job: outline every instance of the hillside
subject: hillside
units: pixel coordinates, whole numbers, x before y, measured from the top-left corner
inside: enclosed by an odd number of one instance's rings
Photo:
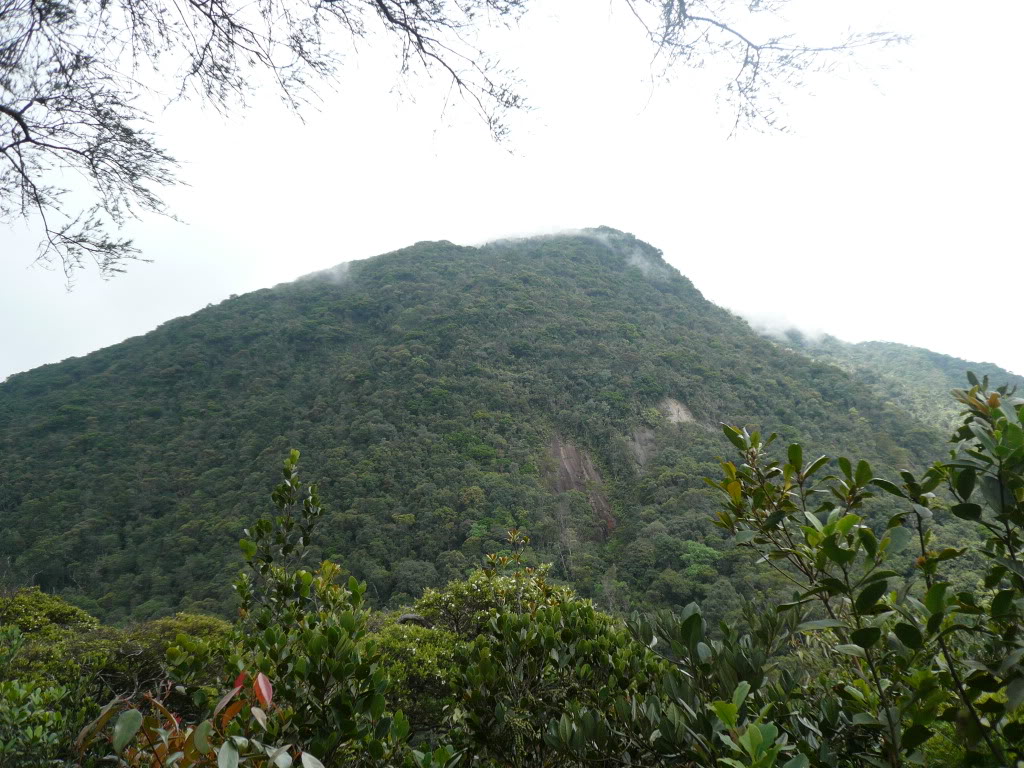
[[[948,433],[958,421],[959,407],[949,396],[950,390],[964,386],[964,372],[970,370],[980,378],[988,376],[993,385],[1009,384],[1024,390],[1024,378],[991,363],[972,362],[920,348],[891,342],[876,342],[848,343],[827,335],[818,339],[809,338],[792,330],[782,339],[783,343],[817,360],[835,365],[855,375],[888,404],[906,411],[923,422]]]
[[[464,574],[484,554],[502,549],[505,530],[518,525],[533,537],[528,558],[554,562],[555,575],[609,608],[680,603],[715,595],[713,616],[734,609],[740,597],[766,587],[748,575],[708,522],[716,503],[701,478],[718,473],[717,457],[729,455],[718,422],[764,427],[822,452],[856,455],[888,467],[920,465],[941,454],[943,437],[873,390],[861,377],[780,347],[708,301],[652,247],[626,234],[603,228],[576,234],[500,242],[476,248],[432,241],[231,299],[109,348],[12,377],[0,386],[0,521],[5,579],[63,595],[109,621],[149,618],[184,608],[225,614],[231,609],[230,574],[237,569],[240,531],[266,509],[265,496],[289,447],[301,450],[307,478],[318,478],[329,509],[322,551],[369,584],[368,597],[379,605],[403,605],[423,590]]]

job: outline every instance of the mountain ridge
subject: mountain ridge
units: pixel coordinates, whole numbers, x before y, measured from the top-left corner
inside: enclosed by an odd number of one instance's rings
[[[714,425],[722,421],[774,431],[827,453],[849,452],[893,466],[920,466],[939,454],[943,436],[880,399],[856,377],[754,334],[744,321],[709,301],[652,246],[608,227],[577,234],[500,241],[477,248],[442,241],[426,242],[233,298],[96,353],[15,375],[0,386],[0,446],[11,459],[0,469],[0,524],[11,533],[0,546],[8,581],[37,584],[113,621],[148,618],[182,609],[226,613],[232,604],[224,576],[238,566],[234,542],[265,506],[263,494],[287,449],[298,448],[331,507],[321,551],[367,582],[380,604],[404,605],[423,589],[463,575],[484,553],[503,549],[505,528],[524,527],[533,536],[532,560],[555,562],[555,576],[608,606],[661,605],[717,594],[722,616],[770,584],[745,572],[710,523],[715,503],[701,482],[730,451]],[[558,491],[545,468],[553,439],[578,451],[585,481]],[[659,404],[676,402],[694,421],[673,417]]]
[[[780,343],[787,344],[815,359],[830,363],[858,376],[881,397],[943,431],[950,431],[959,421],[960,409],[949,395],[950,390],[965,387],[964,371],[971,371],[980,379],[987,376],[994,386],[1005,384],[1024,390],[1024,378],[991,362],[968,361],[921,347],[894,342],[872,341],[849,343],[827,334],[821,337],[807,337],[796,329],[776,336]]]

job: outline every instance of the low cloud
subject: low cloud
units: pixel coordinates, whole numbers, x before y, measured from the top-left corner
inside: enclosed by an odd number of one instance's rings
[[[780,312],[749,312],[737,311],[737,314],[745,320],[755,332],[784,343],[809,344],[818,344],[828,335],[824,329],[799,324]]]
[[[332,267],[305,275],[298,278],[295,282],[311,280],[319,280],[328,282],[338,285],[342,285],[346,283],[350,280],[350,262],[343,262]]]

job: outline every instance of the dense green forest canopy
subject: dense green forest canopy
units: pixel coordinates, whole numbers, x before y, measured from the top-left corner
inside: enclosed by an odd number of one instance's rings
[[[707,608],[712,619],[738,611],[741,598],[774,589],[771,577],[756,574],[709,522],[714,502],[702,479],[718,472],[718,459],[729,450],[717,424],[766,427],[821,453],[853,453],[895,467],[918,467],[942,453],[943,434],[854,375],[763,338],[738,317],[710,303],[650,245],[610,228],[496,243],[476,248],[431,241],[224,301],[108,349],[13,376],[0,386],[0,527],[0,574],[9,585],[38,585],[111,622],[148,619],[184,610],[230,615],[234,599],[227,585],[238,565],[237,534],[254,516],[281,453],[298,447],[334,504],[323,526],[319,551],[368,584],[367,599],[379,606],[407,605],[424,590],[464,576],[483,554],[502,550],[506,529],[521,527],[533,536],[528,558],[553,563],[552,577],[613,611],[713,599]]]
[[[235,623],[185,613],[123,629],[102,626],[86,612],[34,587],[0,595],[0,762],[12,768],[117,765],[129,768],[353,768],[583,768],[594,764],[662,768],[726,765],[732,768],[880,768],[1024,765],[1024,565],[1024,399],[968,374],[972,388],[952,393],[965,409],[950,456],[921,471],[879,476],[865,459],[808,455],[799,443],[777,446],[777,436],[723,424],[734,459],[721,461],[714,523],[763,570],[773,570],[796,588],[788,602],[747,603],[741,620],[710,625],[696,602],[675,611],[636,613],[626,622],[551,580],[551,566],[530,566],[530,536],[518,529],[508,530],[505,553],[491,553],[467,577],[424,592],[411,613],[373,611],[366,604],[367,587],[328,559],[315,565],[315,542],[328,514],[317,487],[300,481],[295,449],[283,462],[283,480],[271,491],[272,512],[253,521],[238,544],[246,563],[232,585],[239,600]],[[936,536],[943,520],[962,520],[978,535],[944,547]],[[884,498],[894,502],[885,522],[876,521]]]
[[[959,419],[960,407],[947,395],[951,390],[962,385],[962,378],[966,369],[991,381],[1024,388],[1024,378],[991,363],[969,362],[926,349],[890,342],[871,341],[852,344],[827,335],[818,338],[806,335],[797,330],[791,330],[778,337],[780,342],[817,360],[831,363],[856,375],[887,403],[906,411],[920,420],[941,427],[943,431],[951,431]]]

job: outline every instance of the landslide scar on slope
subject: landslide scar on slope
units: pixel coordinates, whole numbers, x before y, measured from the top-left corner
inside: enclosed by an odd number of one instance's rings
[[[641,468],[645,467],[657,451],[655,431],[649,427],[642,426],[635,428],[627,438],[628,446],[633,457]],[[658,410],[669,424],[676,424],[695,423],[696,421],[691,411],[679,401],[673,398],[665,398],[657,404]]]
[[[669,422],[674,424],[695,422],[695,418],[689,409],[679,401],[672,398],[666,398],[658,404],[658,408]]]
[[[641,468],[644,467],[653,456],[656,449],[656,442],[654,430],[648,427],[639,427],[631,433],[628,439],[628,445],[632,455]]]
[[[603,481],[589,454],[585,451],[555,435],[549,446],[549,453],[553,463],[550,481],[556,493],[562,493],[573,490],[583,493],[587,496],[596,515],[605,525],[607,534],[614,529],[616,522],[612,514],[611,506],[603,492]]]

